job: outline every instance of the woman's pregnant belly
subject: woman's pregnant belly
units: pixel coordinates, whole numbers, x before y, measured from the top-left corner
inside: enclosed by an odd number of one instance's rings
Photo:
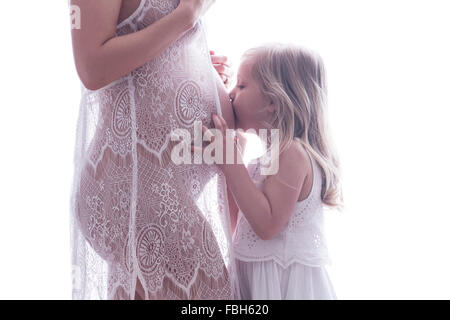
[[[77,218],[83,234],[95,251],[105,260],[121,262],[123,266],[127,263],[124,259],[124,252],[128,239],[132,177],[132,158],[130,153],[124,158],[112,151],[108,146],[102,153],[96,152],[98,156],[98,161],[94,167],[92,163],[86,163],[81,173],[80,182],[80,187],[77,198]],[[221,114],[227,122],[229,128],[235,128],[235,119],[228,93],[220,77],[214,70],[214,80],[216,85],[220,103]],[[104,133],[104,128],[99,128],[93,138],[91,151],[102,149],[105,142]],[[138,150],[138,158],[140,162],[150,156],[141,146]],[[149,181],[142,181],[145,177],[140,176],[138,185],[143,188]],[[114,122],[108,118],[112,115],[105,111],[106,123]],[[179,185],[178,188],[185,188],[188,193],[188,187]]]
[[[235,118],[234,114],[227,89],[225,87],[222,80],[219,75],[215,71],[215,76],[214,78],[216,82],[221,108],[223,118],[225,119],[229,128],[234,129],[235,127]]]

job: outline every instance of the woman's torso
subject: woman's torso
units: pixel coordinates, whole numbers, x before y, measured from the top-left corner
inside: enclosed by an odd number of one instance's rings
[[[111,287],[117,287],[123,273],[131,274],[138,265],[140,279],[151,296],[162,298],[203,298],[218,299],[231,297],[230,281],[223,258],[228,255],[227,238],[229,224],[225,219],[228,215],[226,202],[224,196],[226,188],[224,177],[216,167],[203,165],[174,165],[170,159],[172,143],[170,137],[172,131],[179,128],[187,130],[193,136],[194,121],[199,121],[210,127],[212,113],[231,111],[231,106],[225,90],[213,73],[202,25],[198,23],[195,27],[166,49],[163,53],[124,77],[95,92],[84,89],[83,94],[87,114],[96,124],[85,133],[92,136],[86,146],[85,164],[81,173],[80,188],[78,195],[77,213],[84,236],[100,256],[111,263]],[[142,29],[172,12],[178,5],[178,0],[128,0],[122,5],[116,36],[128,34]],[[136,264],[130,261],[130,220],[135,222]],[[131,218],[133,181],[137,177],[137,198],[135,218]],[[137,173],[134,167],[137,159]]]

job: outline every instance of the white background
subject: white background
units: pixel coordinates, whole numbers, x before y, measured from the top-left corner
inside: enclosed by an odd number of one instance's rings
[[[229,56],[237,70],[240,55],[247,48],[269,41],[289,42],[306,46],[319,52],[324,59],[328,73],[331,130],[342,161],[346,213],[331,212],[328,216],[328,239],[333,265],[328,269],[340,299],[449,299],[450,277],[450,215],[448,191],[450,154],[448,141],[450,112],[449,84],[450,64],[448,1],[380,0],[376,1],[322,0],[299,1],[279,0],[218,0],[206,17],[210,49]],[[1,76],[0,175],[0,299],[71,299],[69,231],[69,202],[72,173],[72,163],[79,95],[79,84],[72,57],[67,1],[58,0],[36,1],[7,1],[2,5],[0,67]]]

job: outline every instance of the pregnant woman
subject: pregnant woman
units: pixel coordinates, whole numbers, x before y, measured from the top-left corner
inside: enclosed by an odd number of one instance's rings
[[[209,0],[70,0],[81,14],[80,28],[72,30],[75,64],[82,83],[82,96],[77,127],[74,176],[71,199],[71,235],[74,299],[236,299],[237,287],[232,249],[227,187],[224,176],[215,165],[197,164],[175,165],[171,160],[171,151],[176,142],[171,141],[171,133],[179,128],[194,132],[194,121],[199,121],[211,128],[211,114],[221,114],[233,128],[234,118],[228,95],[222,82],[212,66],[201,18],[214,1]]]

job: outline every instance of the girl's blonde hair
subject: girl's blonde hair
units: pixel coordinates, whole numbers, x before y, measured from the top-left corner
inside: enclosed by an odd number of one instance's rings
[[[268,128],[279,128],[280,145],[280,154],[289,147],[296,137],[319,164],[323,173],[321,198],[323,203],[331,207],[343,208],[343,200],[340,182],[340,167],[337,155],[333,148],[328,132],[326,118],[327,100],[327,92],[325,68],[321,57],[315,53],[304,48],[288,44],[271,43],[247,50],[241,60],[252,58],[252,76],[259,84],[262,95],[269,99],[276,107],[274,114],[273,122],[266,124]]]

